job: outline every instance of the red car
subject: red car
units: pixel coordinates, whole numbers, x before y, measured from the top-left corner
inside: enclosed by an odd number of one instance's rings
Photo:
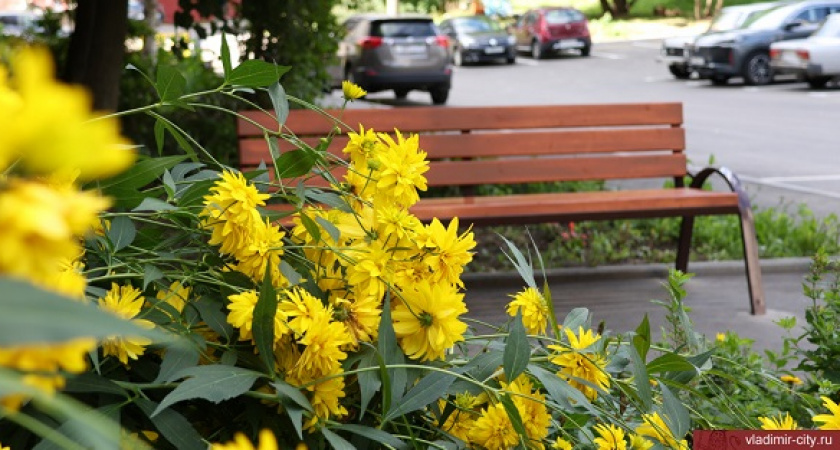
[[[551,54],[556,54],[568,50],[576,50],[583,56],[589,56],[592,44],[587,20],[583,13],[576,9],[568,7],[545,7],[529,10],[519,18],[514,26],[514,34],[516,41],[517,50],[528,52],[535,59],[540,59]]]

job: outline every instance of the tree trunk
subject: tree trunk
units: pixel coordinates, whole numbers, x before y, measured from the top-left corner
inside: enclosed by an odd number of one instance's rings
[[[115,111],[118,105],[120,78],[123,72],[125,45],[128,21],[127,14],[127,0],[78,0],[75,12],[75,28],[70,40],[66,63],[62,78],[69,83],[81,84],[93,94],[93,107],[98,110]]]
[[[610,4],[608,0],[599,0],[603,11],[605,14],[609,14],[612,18],[615,18],[616,14],[614,9],[612,5]]]
[[[144,0],[143,4],[144,8],[144,20],[145,22],[151,30],[156,30],[160,24],[158,17],[158,0]],[[154,32],[145,36],[144,35],[143,51],[150,60],[156,61],[157,46]]]

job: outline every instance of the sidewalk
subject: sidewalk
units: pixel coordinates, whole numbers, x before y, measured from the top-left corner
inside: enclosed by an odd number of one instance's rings
[[[710,339],[714,339],[717,333],[730,330],[755,341],[754,348],[759,351],[781,349],[784,330],[774,323],[778,319],[796,315],[798,326],[804,323],[804,310],[811,302],[802,292],[802,284],[810,266],[810,258],[764,259],[761,263],[768,314],[756,317],[749,313],[749,300],[744,267],[741,261],[691,263],[688,270],[696,275],[686,284],[687,296],[685,302],[692,310],[689,314],[695,325],[695,329]],[[593,327],[603,320],[606,329],[618,333],[633,331],[647,313],[653,334],[658,338],[664,322],[665,309],[650,300],[670,301],[664,285],[670,265],[654,264],[553,270],[547,275],[559,321],[574,307],[586,307],[591,311]],[[466,285],[467,316],[494,324],[500,324],[507,320],[505,309],[511,295],[522,289],[524,285],[516,273],[467,274],[463,277]]]

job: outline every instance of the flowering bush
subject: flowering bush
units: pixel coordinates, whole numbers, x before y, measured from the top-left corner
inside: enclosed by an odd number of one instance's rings
[[[139,159],[118,133],[114,117],[89,112],[84,92],[53,82],[45,55],[28,49],[17,53],[9,71],[0,73],[0,111],[5,129],[0,135],[0,282],[0,441],[15,448],[52,445],[64,448],[203,448],[236,449],[259,448],[586,448],[609,449],[687,448],[691,426],[717,426],[697,414],[697,383],[708,385],[712,357],[703,340],[688,332],[682,337],[690,346],[654,346],[647,319],[633,332],[618,335],[592,327],[588,311],[576,308],[558,319],[547,286],[539,287],[529,258],[511,244],[505,251],[524,278],[523,290],[511,296],[506,324],[479,324],[469,319],[461,277],[475,244],[470,228],[461,229],[458,221],[422,223],[410,212],[426,185],[427,162],[418,137],[363,129],[351,133],[343,160],[300,142],[284,124],[290,100],[278,82],[285,68],[254,60],[234,68],[225,60],[225,82],[215,91],[232,97],[245,90],[265,89],[272,99],[278,128],[263,130],[272,150],[279,137],[299,148],[279,155],[263,170],[247,174],[216,163],[195,140],[155,111],[157,107],[202,108],[177,71],[159,70],[153,82],[161,101],[139,111],[157,119],[156,139],[172,134],[186,155]],[[826,399],[829,412],[813,419],[835,427],[840,411]],[[674,272],[669,287],[677,305],[685,277]],[[366,93],[348,82],[344,87],[347,102]],[[327,182],[288,184],[287,178],[320,178]],[[347,167],[344,179],[333,178],[332,167]],[[348,128],[336,117],[336,130]]]

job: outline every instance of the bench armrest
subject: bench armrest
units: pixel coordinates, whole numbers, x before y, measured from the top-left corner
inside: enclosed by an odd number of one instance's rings
[[[749,211],[751,208],[751,202],[747,193],[742,183],[735,173],[726,167],[706,167],[691,176],[691,182],[689,188],[701,189],[711,175],[718,175],[722,177],[732,191],[736,193],[738,197],[739,209],[742,211]]]

